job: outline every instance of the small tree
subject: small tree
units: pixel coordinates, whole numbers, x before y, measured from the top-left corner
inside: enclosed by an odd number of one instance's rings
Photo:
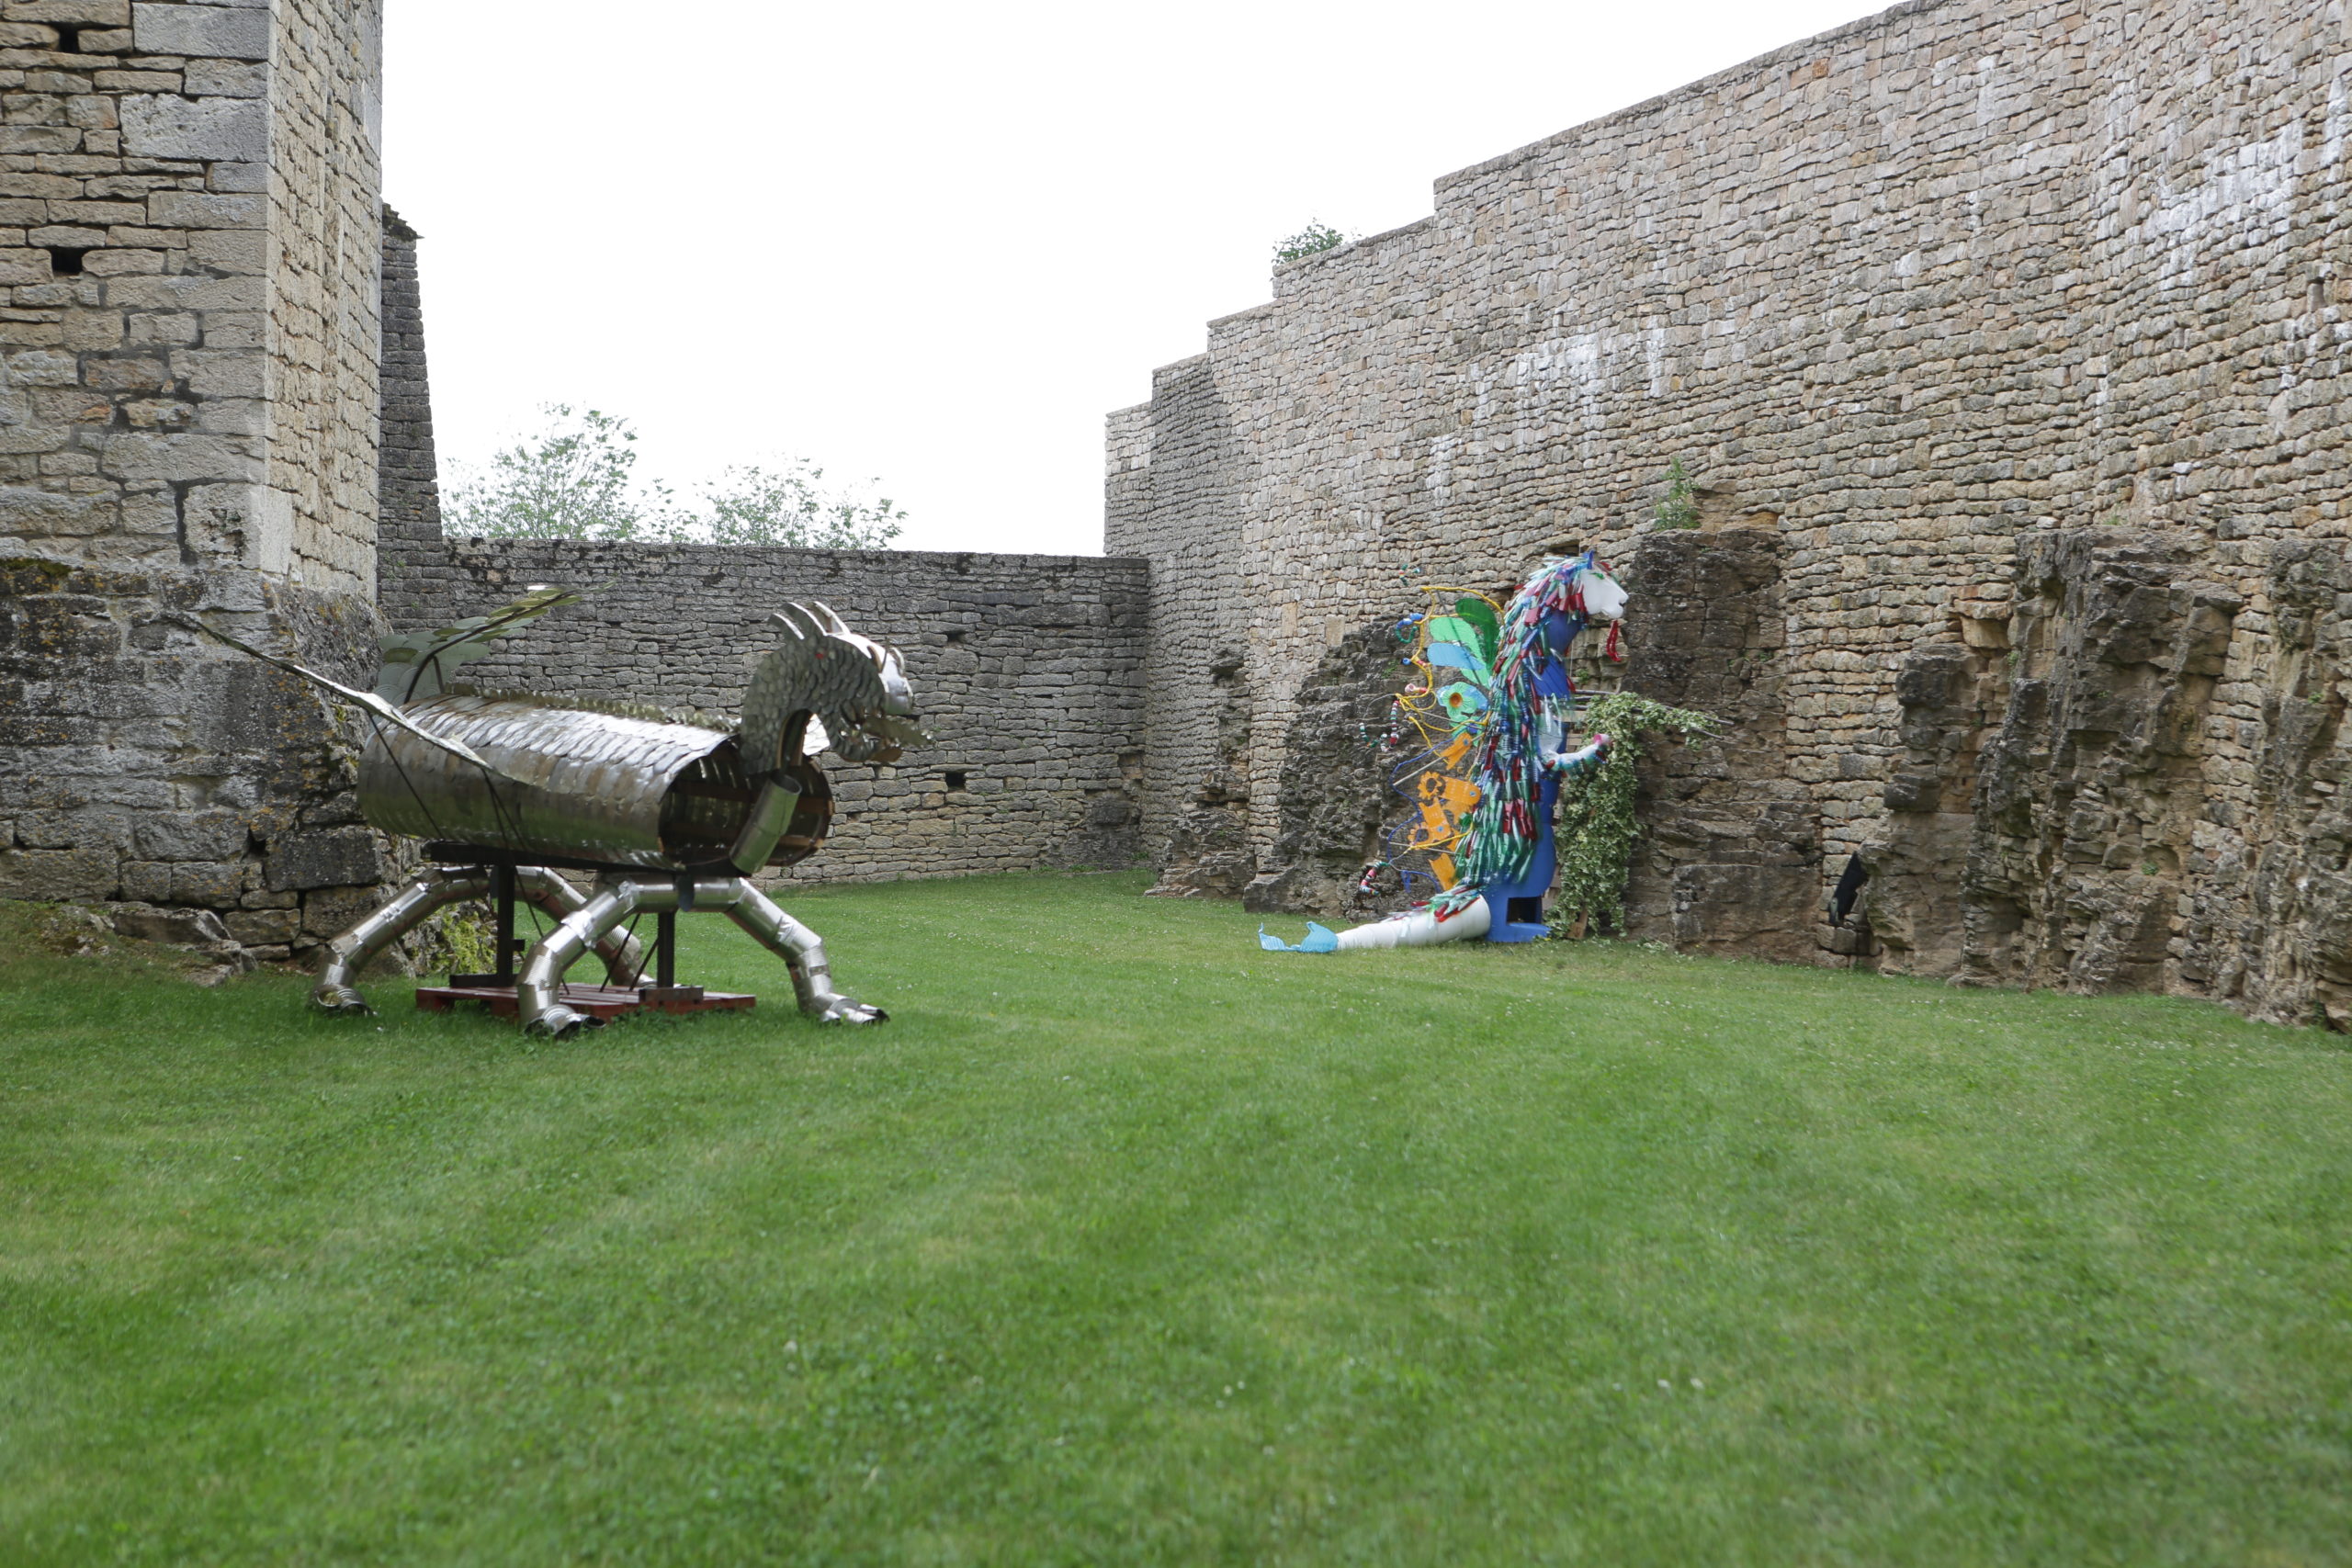
[[[484,470],[459,469],[447,506],[453,532],[466,536],[626,540],[644,536],[647,509],[638,497],[633,478],[638,436],[626,420],[591,408],[582,412],[566,404],[548,404],[540,409],[551,423],[542,434],[495,453]],[[651,485],[657,507],[668,499],[666,489]]]
[[[1664,495],[1656,506],[1657,526],[1670,529],[1696,528],[1701,519],[1693,484],[1679,456],[1672,459],[1666,476],[1667,483]]]
[[[1273,252],[1276,264],[1285,264],[1340,248],[1349,243],[1349,237],[1337,229],[1317,220],[1311,220],[1305,229],[1278,242]]]
[[[886,549],[899,533],[905,513],[886,497],[868,500],[855,492],[829,492],[820,486],[824,471],[805,458],[792,458],[781,470],[749,465],[726,468],[720,480],[701,491],[707,516],[683,518],[683,531],[711,543],[849,549]]]
[[[698,490],[698,506],[680,506],[668,485],[635,479],[637,434],[627,420],[597,411],[551,403],[541,410],[550,423],[541,434],[496,453],[483,470],[458,469],[447,506],[451,531],[462,536],[613,541],[639,540],[853,549],[888,548],[907,514],[887,498],[871,498],[862,490],[827,491],[822,470],[806,458],[786,458],[779,468],[737,465]]]

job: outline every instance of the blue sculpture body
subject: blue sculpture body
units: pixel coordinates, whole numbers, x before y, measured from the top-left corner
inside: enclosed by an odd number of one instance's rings
[[[1522,870],[1490,880],[1483,891],[1490,919],[1487,942],[1522,942],[1543,939],[1549,934],[1543,906],[1556,873],[1555,818],[1563,767],[1546,767],[1537,790],[1534,812],[1536,829],[1535,843]],[[1554,611],[1542,618],[1543,643],[1548,654],[1535,671],[1532,683],[1535,698],[1547,709],[1572,703],[1575,692],[1565,663],[1567,649],[1584,626],[1585,617]],[[1556,723],[1550,738],[1553,752],[1557,753],[1560,738]],[[1605,750],[1585,765],[1597,766]]]

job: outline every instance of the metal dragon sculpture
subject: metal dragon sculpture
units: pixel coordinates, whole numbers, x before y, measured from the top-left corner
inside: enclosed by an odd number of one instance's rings
[[[1527,578],[1498,621],[1490,601],[1464,596],[1449,615],[1419,618],[1419,664],[1454,675],[1442,685],[1425,678],[1400,705],[1400,712],[1425,719],[1420,820],[1412,832],[1442,887],[1421,907],[1338,933],[1312,922],[1306,941],[1293,946],[1261,931],[1261,945],[1272,951],[1317,952],[1430,945],[1456,941],[1529,942],[1548,935],[1543,905],[1556,871],[1554,822],[1561,782],[1600,767],[1611,753],[1612,737],[1600,733],[1575,746],[1576,693],[1567,672],[1568,652],[1577,637],[1597,622],[1614,629],[1625,612],[1627,592],[1590,550],[1576,557],[1547,562]]]
[[[430,631],[386,637],[375,691],[359,692],[190,618],[183,623],[319,687],[367,714],[371,733],[357,762],[357,795],[363,816],[383,832],[425,839],[428,865],[373,913],[334,940],[311,1000],[332,1013],[369,1011],[354,981],[372,959],[447,904],[500,893],[546,910],[555,926],[530,947],[514,981],[515,1008],[526,1031],[563,1036],[599,1021],[564,1001],[564,973],[594,949],[616,984],[642,982],[647,956],[628,928],[638,915],[720,909],[786,963],[802,1012],[826,1021],[865,1024],[888,1015],[833,990],[821,940],[752,886],[752,874],[797,863],[816,851],[831,821],[831,791],[812,755],[828,749],[848,761],[888,762],[922,739],[899,652],[854,633],[823,604],[789,604],[770,618],[775,641],[756,660],[736,725],[635,705],[541,695],[469,692],[450,681],[455,671],[536,617],[582,597],[562,590],[535,589],[500,610]],[[558,869],[596,874],[584,896]]]

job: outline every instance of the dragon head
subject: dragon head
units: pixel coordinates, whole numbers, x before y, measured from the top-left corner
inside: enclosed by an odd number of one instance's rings
[[[853,632],[828,605],[790,604],[769,619],[779,629],[776,645],[760,657],[744,695],[738,743],[748,765],[758,773],[796,763],[807,754],[812,721],[825,737],[818,745],[853,762],[888,763],[927,738],[913,721],[913,699],[899,651]]]
[[[1587,618],[1598,622],[1622,621],[1628,602],[1629,594],[1607,566],[1589,551],[1574,564],[1573,584]]]

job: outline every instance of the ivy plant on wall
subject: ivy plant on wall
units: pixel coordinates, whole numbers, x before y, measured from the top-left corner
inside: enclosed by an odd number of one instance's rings
[[[1636,767],[1645,737],[1663,734],[1695,742],[1714,733],[1720,722],[1712,715],[1672,706],[1626,692],[1599,698],[1582,718],[1588,731],[1610,734],[1616,742],[1606,763],[1587,774],[1564,781],[1559,795],[1555,834],[1559,870],[1552,922],[1557,933],[1580,935],[1605,926],[1622,933],[1624,920],[1623,897],[1639,827],[1635,815]]]

